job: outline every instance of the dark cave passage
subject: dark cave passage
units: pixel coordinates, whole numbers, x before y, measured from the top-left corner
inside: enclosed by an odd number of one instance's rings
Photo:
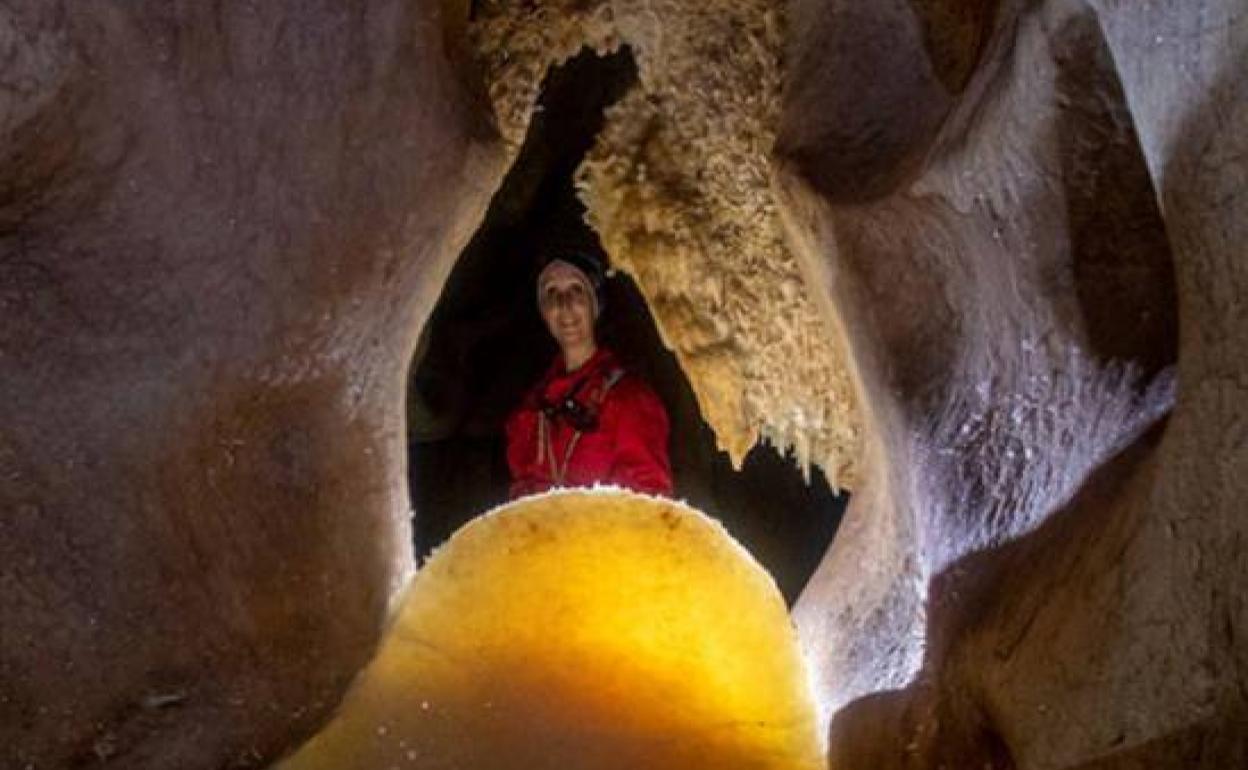
[[[604,58],[586,52],[549,72],[523,148],[491,204],[483,224],[457,262],[424,332],[410,373],[408,407],[409,476],[415,519],[415,550],[421,560],[468,519],[507,500],[508,480],[502,428],[505,418],[557,352],[536,310],[534,284],[539,261],[548,250],[571,247],[602,252],[595,236],[582,219],[584,211],[574,192],[572,176],[602,125],[602,110],[620,97],[637,78],[631,54],[627,50]],[[616,351],[626,366],[649,382],[663,400],[671,420],[670,450],[676,497],[719,519],[773,575],[789,603],[793,601],[828,548],[848,498],[834,494],[817,467],[807,485],[796,465],[769,446],[756,446],[738,472],[716,448],[714,434],[701,417],[691,389],[673,354],[664,348],[643,298],[628,276],[617,275],[607,282],[605,315],[599,327],[600,342]]]

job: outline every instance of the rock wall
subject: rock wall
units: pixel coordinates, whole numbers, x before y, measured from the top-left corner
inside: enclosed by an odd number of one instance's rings
[[[318,725],[375,646],[393,590],[412,569],[403,465],[404,375],[416,334],[505,165],[485,112],[460,83],[438,5],[382,0],[365,3],[318,2],[176,6],[161,2],[23,3],[0,5],[0,398],[0,765],[7,768],[122,767],[259,767]]]
[[[393,589],[410,569],[402,461],[403,372],[430,304],[499,179],[545,66],[583,47],[633,49],[642,83],[614,115],[582,179],[594,220],[617,263],[636,275],[724,445],[738,456],[760,435],[794,446],[856,492],[840,535],[795,612],[807,653],[816,666],[835,768],[1228,768],[1248,765],[1245,519],[1244,332],[1248,15],[1236,0],[794,1],[787,9],[758,2],[478,4],[474,44],[505,141],[489,126],[462,43],[467,7],[391,0],[185,7],[154,2],[9,4],[0,9],[0,697],[0,759],[5,766],[244,767],[264,765],[320,724],[376,643]]]
[[[1215,2],[1132,4],[1067,2],[960,5],[900,1],[795,3],[792,70],[777,148],[789,222],[813,284],[825,288],[823,310],[846,329],[866,421],[865,477],[834,546],[795,611],[832,713],[830,763],[837,768],[951,767],[1036,768],[1238,767],[1245,765],[1244,604],[1230,586],[1244,586],[1242,367],[1239,298],[1242,287],[1243,186],[1248,27],[1242,5]]]

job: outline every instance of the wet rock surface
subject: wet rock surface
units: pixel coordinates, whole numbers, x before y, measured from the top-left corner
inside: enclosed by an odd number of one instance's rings
[[[403,378],[414,336],[503,167],[485,116],[455,76],[437,6],[402,2],[176,6],[159,3],[17,3],[0,11],[0,361],[0,767],[87,766],[211,768],[265,766],[279,750],[316,728],[373,649],[392,592],[411,569],[402,465]]]
[[[1243,228],[1243,203],[1224,192],[1244,180],[1242,162],[1193,163],[1193,156],[1228,159],[1243,151],[1245,116],[1243,81],[1248,28],[1235,3],[1159,3],[1144,11],[1113,3],[1001,3],[988,14],[967,6],[950,25],[981,28],[967,78],[943,78],[924,3],[797,3],[790,91],[776,152],[790,193],[788,213],[813,279],[827,290],[825,310],[845,328],[870,413],[867,471],[832,550],[795,611],[832,710],[830,759],[834,767],[1153,768],[1244,766],[1244,605],[1225,588],[1244,584],[1241,451],[1241,362],[1233,354],[1243,273],[1234,257]],[[912,75],[877,89],[854,77],[868,67]],[[875,154],[871,137],[890,137],[887,154]]]
[[[835,768],[1227,768],[1248,765],[1246,683],[1244,338],[1248,16],[1234,0],[983,2],[796,2],[776,35],[751,16],[740,39],[765,40],[762,50],[711,49],[777,61],[775,118],[750,125],[776,140],[766,170],[791,264],[775,265],[798,289],[767,285],[803,307],[799,327],[829,351],[829,378],[773,383],[795,406],[853,403],[855,497],[833,547],[795,610],[800,636],[817,675]],[[403,469],[403,378],[420,326],[506,168],[507,146],[488,124],[490,79],[466,55],[467,6],[378,1],[355,4],[7,4],[0,7],[0,516],[0,765],[19,767],[263,767],[319,727],[378,641],[392,595],[411,570]],[[608,43],[597,26],[562,25],[555,58]],[[662,296],[638,259],[639,284],[663,326]],[[665,59],[639,54],[642,79]],[[658,24],[619,38],[651,41]],[[703,387],[703,412],[724,403]],[[782,440],[793,413],[774,414]],[[767,348],[765,335],[737,348]]]
[[[471,521],[430,558],[413,580],[375,658],[359,676],[328,726],[279,766],[284,770],[346,770],[382,767],[624,770],[641,767],[657,770],[814,770],[823,766],[822,743],[808,681],[786,607],[771,577],[717,522],[678,502],[615,490],[566,490],[516,500]]]

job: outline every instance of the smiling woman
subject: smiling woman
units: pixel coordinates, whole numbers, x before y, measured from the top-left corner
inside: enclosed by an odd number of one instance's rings
[[[637,491],[671,496],[673,489],[670,463],[668,458],[669,420],[661,400],[643,380],[623,366],[612,351],[598,345],[595,325],[601,316],[603,272],[600,262],[590,253],[566,252],[549,261],[539,275],[537,292],[542,319],[561,350],[552,364],[510,417],[506,426],[508,463],[512,474],[511,497],[516,497],[562,486],[617,485]]]
[[[538,302],[544,322],[561,349],[565,365],[572,370],[579,368],[596,350],[594,326],[603,311],[599,297],[602,281],[602,267],[592,256],[573,253],[559,255],[550,261],[538,277]]]

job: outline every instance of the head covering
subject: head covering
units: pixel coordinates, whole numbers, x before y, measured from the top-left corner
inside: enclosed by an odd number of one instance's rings
[[[593,318],[596,320],[600,315],[605,304],[604,288],[605,278],[605,266],[599,257],[592,253],[581,251],[569,251],[558,253],[547,260],[539,273],[536,284],[538,302],[540,307],[543,286],[546,278],[557,263],[562,263],[574,269],[584,281],[588,294],[591,298]]]

